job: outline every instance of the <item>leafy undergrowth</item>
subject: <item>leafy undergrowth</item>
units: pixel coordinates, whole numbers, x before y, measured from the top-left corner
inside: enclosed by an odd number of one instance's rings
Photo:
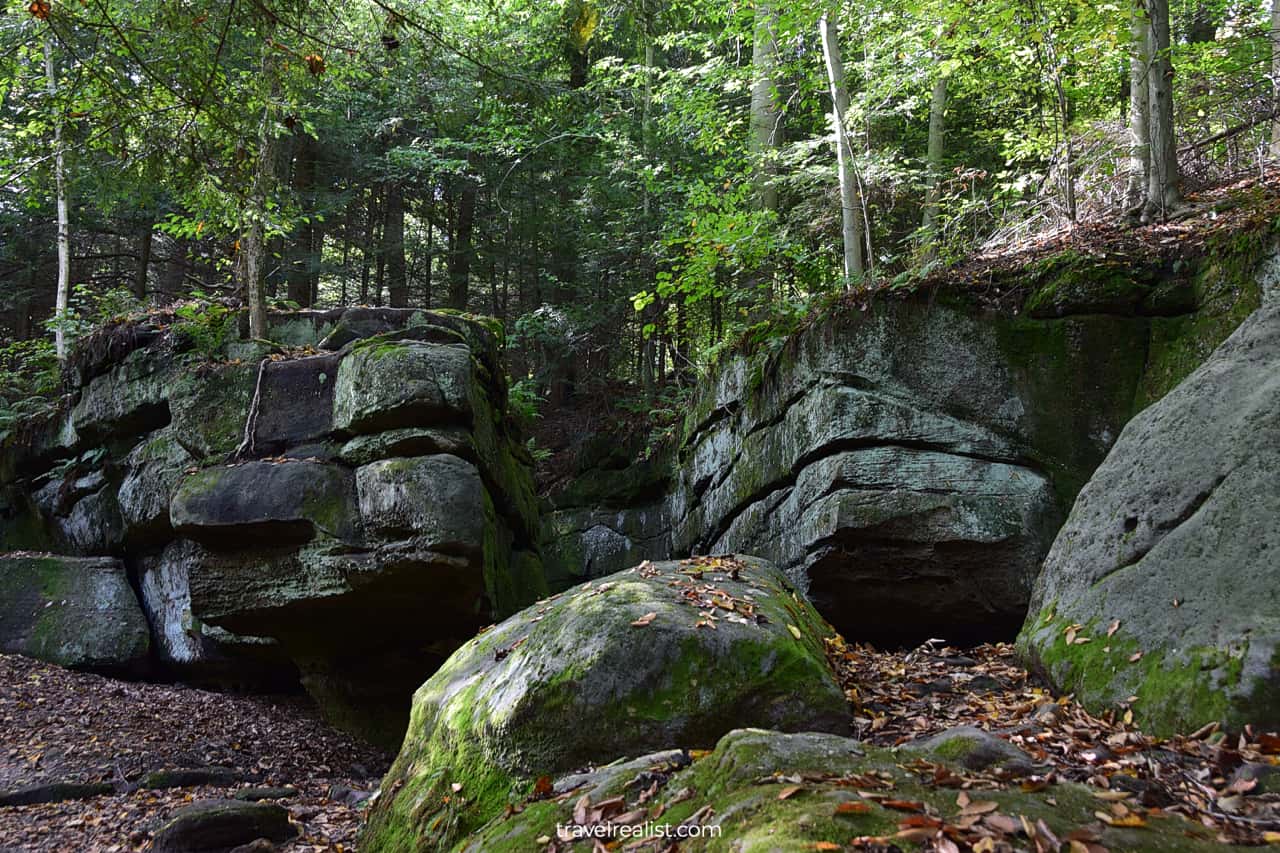
[[[1098,800],[1098,826],[1081,826],[1079,839],[1088,847],[1102,825],[1142,827],[1156,817],[1179,815],[1191,826],[1207,828],[1223,844],[1280,844],[1280,792],[1280,736],[1248,730],[1229,738],[1214,723],[1187,735],[1158,740],[1137,730],[1126,707],[1094,717],[1068,697],[1055,698],[1017,663],[1011,644],[986,645],[963,651],[926,645],[909,652],[883,652],[830,640],[829,655],[856,710],[855,735],[874,745],[895,746],[959,726],[975,726],[1005,738],[1050,771],[1023,781],[996,785],[1034,793],[1055,782],[1076,782],[1092,788]],[[899,828],[913,837],[924,824],[951,841],[978,843],[973,827],[1009,836],[1016,846],[1031,845],[1036,851],[1059,849],[1043,830],[1011,818],[988,820],[984,812],[972,827],[964,821],[939,822],[921,809],[917,818],[903,820]],[[943,787],[990,788],[990,778],[958,779],[943,769],[925,783]]]
[[[48,782],[108,782],[116,787],[115,794],[48,804],[0,808],[0,849],[7,851],[141,850],[149,846],[152,832],[179,809],[195,800],[230,796],[249,786],[293,786],[297,795],[281,800],[302,834],[281,849],[292,851],[350,849],[361,819],[361,809],[346,802],[345,789],[369,791],[376,786],[389,757],[327,726],[304,696],[231,696],[180,686],[127,682],[66,670],[14,656],[0,655],[0,792]],[[240,780],[229,784],[154,790],[139,788],[145,774],[158,770],[229,767]]]

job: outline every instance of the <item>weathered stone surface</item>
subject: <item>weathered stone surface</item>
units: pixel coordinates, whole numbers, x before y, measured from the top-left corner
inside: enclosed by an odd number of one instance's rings
[[[222,467],[205,468],[184,478],[171,501],[170,518],[174,531],[216,548],[243,548],[248,540],[274,543],[307,541],[318,535],[351,540],[356,534],[358,525],[351,472],[343,467],[308,461],[258,462]]]
[[[83,440],[94,441],[121,434],[135,434],[162,426],[169,421],[168,398],[173,376],[170,362],[150,350],[137,350],[109,372],[93,378],[83,390],[71,414],[70,425]]]
[[[111,795],[116,791],[111,783],[90,783],[54,782],[30,785],[11,792],[0,792],[0,807],[26,806]]]
[[[113,483],[75,502],[67,517],[54,519],[70,552],[87,555],[105,555],[118,553],[125,537],[125,528]]]
[[[486,519],[477,511],[485,502],[484,488],[477,467],[457,457],[441,455],[380,460],[356,470],[356,485],[362,522],[370,533],[388,539],[420,538],[434,548],[444,551],[475,548],[484,541]]]
[[[561,509],[547,514],[544,523],[544,547],[548,564],[560,572],[555,580],[563,579],[564,586],[577,581],[609,575],[645,560],[664,559],[670,555],[670,521],[664,502],[642,506],[619,509]]]
[[[465,344],[410,340],[373,340],[358,343],[339,365],[334,402],[334,424],[339,430],[368,433],[397,428],[463,422],[470,418],[470,392],[472,380],[471,350]]]
[[[153,771],[144,775],[137,785],[141,788],[158,790],[187,787],[210,786],[227,787],[243,781],[243,774],[233,768],[217,766],[204,767],[169,769]]]
[[[289,786],[279,787],[250,787],[237,790],[234,795],[234,799],[252,802],[271,800],[287,799],[297,796],[299,792],[296,788]]]
[[[139,542],[153,541],[165,538],[171,531],[169,516],[170,502],[178,484],[187,469],[195,464],[195,460],[178,441],[171,426],[149,435],[132,450],[125,459],[126,474],[118,490],[118,501],[127,539]]]
[[[1280,308],[1273,305],[1257,311],[1184,382],[1133,420],[1081,494],[1045,562],[1019,644],[1025,653],[1058,687],[1098,711],[1137,695],[1134,714],[1157,731],[1193,729],[1213,719],[1233,728],[1250,722],[1262,729],[1280,727],[1280,578],[1276,572],[1280,539]],[[1101,638],[1114,625],[1113,637]]]
[[[340,456],[347,463],[358,466],[379,460],[394,457],[421,456],[435,454],[448,454],[472,461],[476,459],[477,453],[470,430],[464,427],[409,427],[353,437],[342,446]]]
[[[70,667],[120,671],[141,668],[146,662],[149,645],[148,625],[126,576],[124,565],[118,560],[106,558],[73,558],[46,554],[0,555],[0,651],[19,654]]]
[[[849,636],[891,642],[940,635],[957,641],[1012,636],[1022,619],[1034,575],[1071,498],[1128,419],[1145,357],[1146,320],[1107,316],[1028,320],[939,305],[887,299],[865,315],[833,318],[805,332],[777,358],[763,365],[740,358],[725,363],[695,402],[686,422],[674,487],[668,501],[672,554],[748,551],[777,561]],[[917,615],[909,621],[899,617],[905,606]]]
[[[695,566],[672,562],[645,565],[611,577],[607,583],[582,585],[525,610],[461,647],[415,694],[409,732],[370,817],[369,849],[399,849],[393,839],[413,839],[434,850],[500,812],[505,802],[536,777],[668,746],[708,747],[735,725],[751,722],[787,730],[845,731],[851,719],[847,701],[826,664],[823,640],[830,629],[807,603],[793,593],[780,573],[762,560],[748,559]],[[708,610],[713,596],[736,611],[721,610],[713,630],[688,595],[705,597]],[[462,785],[462,799],[444,813],[439,806],[455,781]]]
[[[258,366],[255,362],[223,365],[203,365],[197,369],[183,372],[176,377],[170,399],[174,436],[190,454],[200,460],[222,461],[245,442],[245,428],[256,385]]]
[[[902,749],[940,755],[970,771],[979,772],[997,769],[1012,777],[1023,777],[1038,772],[1046,775],[1051,768],[1036,766],[1028,754],[1003,738],[973,726],[964,726],[947,730],[931,737],[909,742],[903,745]]]
[[[257,456],[272,455],[288,448],[315,442],[329,434],[333,427],[333,403],[338,364],[338,355],[321,355],[304,358],[265,362],[261,367],[261,378],[257,385],[258,407],[255,414],[252,453]]]
[[[205,624],[193,615],[189,584],[190,572],[200,570],[205,551],[189,540],[174,540],[167,545],[161,554],[142,558],[139,562],[139,585],[142,606],[152,628],[154,651],[162,662],[190,680],[232,683],[251,686],[287,683],[291,669],[276,641],[265,637],[241,636]]]
[[[680,851],[800,851],[848,847],[850,838],[894,837],[901,829],[904,813],[863,798],[847,784],[849,777],[875,775],[892,783],[892,798],[919,802],[951,825],[961,821],[955,790],[923,783],[906,765],[919,757],[970,773],[943,751],[921,753],[883,749],[835,734],[738,729],[723,736],[712,753],[693,762],[669,752],[656,753],[600,769],[588,777],[570,776],[554,781],[556,796],[499,815],[455,847],[463,853],[508,853],[545,847],[561,828],[567,834],[562,844],[586,850],[591,841],[570,842],[578,800],[588,796],[587,822],[594,807],[617,797],[623,800],[612,813],[617,834],[601,842],[626,844],[638,837],[623,831],[622,824],[660,814],[654,822],[674,833],[679,826],[704,827],[679,840]],[[1098,824],[1096,790],[1078,784],[1052,784],[1030,793],[1013,788],[981,791],[981,799],[995,802],[1001,815],[1024,816],[1031,826],[1042,820],[1058,838],[1087,825],[1097,825],[1099,846],[1136,853],[1198,853],[1221,849],[1214,840],[1190,837],[1186,822],[1176,817],[1152,818],[1139,829]],[[394,834],[371,824],[360,849],[380,853],[426,849],[411,831]],[[900,836],[893,841],[903,849],[914,849],[913,843]],[[789,796],[780,795],[799,779],[802,789]],[[860,805],[838,812],[842,803]]]
[[[297,835],[298,830],[289,820],[289,813],[284,807],[270,803],[248,802],[227,799],[201,801],[180,809],[169,821],[156,832],[151,849],[163,853],[199,853],[222,851],[263,838],[276,842],[286,841]]]

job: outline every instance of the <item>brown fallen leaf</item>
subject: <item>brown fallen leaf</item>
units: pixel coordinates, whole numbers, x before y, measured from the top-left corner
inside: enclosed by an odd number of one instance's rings
[[[656,619],[657,613],[651,611],[630,623],[632,627],[647,627]]]
[[[975,801],[966,806],[961,810],[960,814],[964,816],[973,816],[987,814],[997,811],[999,808],[999,803],[994,801]]]
[[[798,785],[793,785],[782,788],[777,797],[778,800],[786,800],[802,790],[802,786]]]
[[[840,815],[865,814],[869,813],[873,810],[870,805],[864,802],[851,801],[838,803],[835,809],[835,814]]]

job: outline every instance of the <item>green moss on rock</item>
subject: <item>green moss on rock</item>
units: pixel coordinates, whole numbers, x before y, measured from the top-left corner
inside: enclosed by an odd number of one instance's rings
[[[703,617],[672,584],[694,586],[678,563],[664,563],[612,577],[607,583],[582,585],[519,613],[464,646],[416,693],[408,735],[371,815],[363,850],[443,849],[500,812],[510,796],[522,796],[537,777],[674,743],[706,747],[744,720],[790,729],[845,730],[850,719],[846,700],[826,665],[822,640],[830,631],[809,605],[790,591],[778,571],[753,559],[740,570],[741,581],[708,568],[708,578],[739,601],[753,601],[761,620],[722,613],[716,629],[695,624]]]

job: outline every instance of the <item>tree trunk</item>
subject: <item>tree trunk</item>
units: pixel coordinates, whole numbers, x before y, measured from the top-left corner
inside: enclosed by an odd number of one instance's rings
[[[1271,67],[1273,91],[1272,110],[1280,111],[1280,0],[1273,0],[1271,14],[1271,28],[1270,32],[1271,48]],[[1277,112],[1277,116],[1273,119],[1271,132],[1270,155],[1272,159],[1280,159],[1280,112]]]
[[[783,143],[782,114],[778,96],[776,27],[777,15],[770,0],[758,0],[756,7],[752,62],[753,70],[750,110],[751,150],[756,162],[757,199],[761,209],[777,211],[778,195],[775,181],[777,172],[776,156]]]
[[[1151,34],[1144,3],[1139,0],[1131,0],[1131,25],[1132,50],[1130,59],[1129,106],[1129,176],[1126,194],[1126,204],[1130,207],[1141,207],[1144,200],[1150,172],[1149,92],[1148,79],[1151,68]]]
[[[1173,94],[1173,70],[1170,58],[1170,37],[1168,0],[1146,0],[1147,11],[1150,22],[1152,57],[1151,70],[1148,76],[1150,125],[1150,171],[1144,217],[1148,220],[1165,218],[1181,202],[1174,123]]]
[[[365,211],[364,229],[362,245],[362,262],[359,294],[360,304],[365,305],[369,304],[369,289],[371,269],[374,259],[374,253],[373,249],[376,231],[377,203],[376,194],[370,191]]]
[[[243,237],[241,247],[244,254],[244,293],[249,312],[250,337],[262,339],[268,334],[265,288],[267,199],[274,182],[276,146],[274,103],[278,93],[278,84],[273,44],[269,29],[262,48],[261,77],[265,99],[259,124],[257,160],[249,202],[248,214],[251,219]]]
[[[945,154],[945,112],[948,98],[947,77],[940,72],[934,82],[930,103],[926,174],[926,189],[922,215],[923,252],[922,259],[929,262],[936,258],[938,246],[938,222],[941,200],[941,178],[943,161]]]
[[[386,276],[389,295],[389,303],[391,307],[407,307],[409,302],[409,293],[405,253],[405,213],[403,187],[397,182],[387,182],[384,190],[386,210],[383,235],[383,253],[386,260]]]
[[[132,291],[135,297],[143,300],[147,294],[150,264],[153,246],[153,235],[154,221],[149,217],[139,230],[138,235],[139,246],[138,251],[138,262],[135,273]]]
[[[64,360],[67,354],[67,342],[64,328],[68,303],[70,282],[70,238],[69,217],[62,132],[63,120],[60,112],[55,116],[53,144],[57,219],[57,251],[58,263],[55,299],[55,349],[58,360]],[[51,30],[45,35],[44,54],[47,90],[53,107],[57,111],[58,85],[53,53],[53,34]]]
[[[298,197],[308,221],[301,224],[290,251],[291,256],[286,275],[287,289],[287,298],[303,307],[309,307],[312,303],[312,273],[316,266],[314,255],[314,227],[311,220],[314,214],[314,189],[316,168],[314,147],[309,137],[304,136],[299,140],[297,154],[294,160],[293,188]]]
[[[448,268],[449,276],[447,307],[457,310],[467,310],[469,278],[472,250],[472,239],[477,192],[476,184],[471,179],[464,177],[456,212],[454,238],[450,247]]]
[[[841,200],[844,286],[848,288],[865,275],[861,229],[862,205],[853,159],[853,151],[845,125],[845,118],[849,101],[844,81],[843,67],[837,37],[836,26],[824,12],[819,21],[819,30],[827,72],[829,90],[832,101],[831,121],[837,157],[837,169]]]

